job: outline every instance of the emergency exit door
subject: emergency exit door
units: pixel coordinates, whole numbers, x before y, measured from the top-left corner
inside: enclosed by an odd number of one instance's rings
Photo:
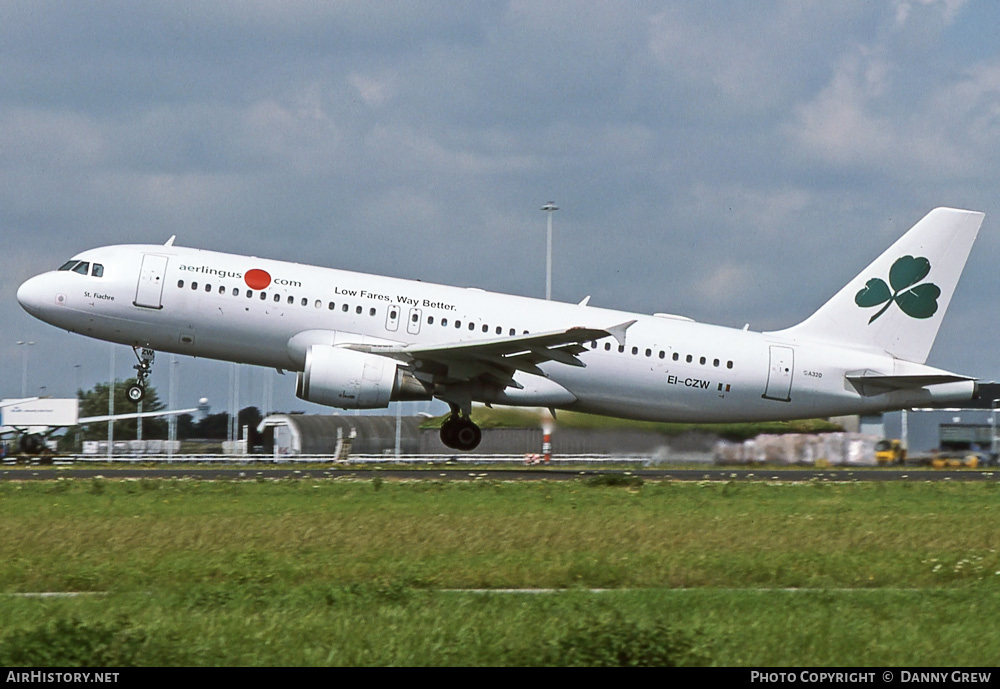
[[[761,397],[778,401],[790,401],[790,390],[792,382],[794,367],[794,351],[790,347],[771,345],[770,348],[768,377],[765,392]]]

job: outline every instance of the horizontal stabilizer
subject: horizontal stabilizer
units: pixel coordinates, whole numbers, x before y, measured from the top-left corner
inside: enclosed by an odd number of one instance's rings
[[[872,395],[883,394],[888,391],[901,390],[913,390],[929,386],[974,381],[974,378],[955,374],[943,373],[939,374],[887,375],[862,372],[860,373],[848,373],[845,378],[863,395]]]

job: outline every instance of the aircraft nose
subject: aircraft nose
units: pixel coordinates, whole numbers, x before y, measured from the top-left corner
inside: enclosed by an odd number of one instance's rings
[[[22,283],[17,291],[17,300],[22,307],[30,314],[37,317],[42,307],[46,300],[44,286],[42,276],[35,276]]]

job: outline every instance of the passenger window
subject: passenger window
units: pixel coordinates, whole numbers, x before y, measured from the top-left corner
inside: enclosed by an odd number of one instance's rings
[[[225,286],[221,285],[220,285],[219,289],[219,293],[220,295],[224,295],[226,293],[226,289]]]
[[[274,302],[276,303],[280,302],[280,294],[276,293],[274,295]]]
[[[349,309],[349,307],[345,302],[342,307],[342,311],[346,313]]]
[[[302,298],[301,301],[301,306],[307,306],[308,302],[307,298]]]
[[[212,291],[212,287],[210,284],[206,284],[205,286],[205,290],[206,292],[210,292]]]
[[[441,324],[443,327],[448,325],[448,319],[446,318],[442,318],[441,320]]]
[[[369,311],[370,316],[375,316],[376,314],[376,309],[374,308],[370,308],[370,313]],[[417,318],[416,314],[413,318],[414,322],[416,322]]]
[[[191,285],[191,289],[193,290],[197,290],[198,286],[198,283],[196,282],[192,282]]]
[[[429,315],[427,321],[428,325],[433,325],[434,321],[434,317]],[[393,318],[395,318],[395,314],[393,314]]]
[[[468,330],[470,330],[471,331],[475,329],[475,324],[472,322],[471,321],[468,325]]]
[[[361,307],[360,305],[356,307],[356,314],[360,315],[362,312],[362,305]]]
[[[92,268],[91,275],[98,278],[103,277],[104,268],[102,264],[94,263]]]
[[[182,280],[178,280],[177,287],[179,288],[183,288],[184,284],[184,281]]]
[[[267,299],[267,293],[265,292],[260,292],[260,299],[263,301]]]
[[[328,310],[334,310],[335,306],[335,303],[331,301],[328,305]]]

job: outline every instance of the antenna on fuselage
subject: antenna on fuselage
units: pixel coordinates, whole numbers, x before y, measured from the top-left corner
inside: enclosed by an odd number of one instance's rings
[[[173,244],[176,238],[176,235],[172,235],[164,244],[164,246],[173,246]]]

